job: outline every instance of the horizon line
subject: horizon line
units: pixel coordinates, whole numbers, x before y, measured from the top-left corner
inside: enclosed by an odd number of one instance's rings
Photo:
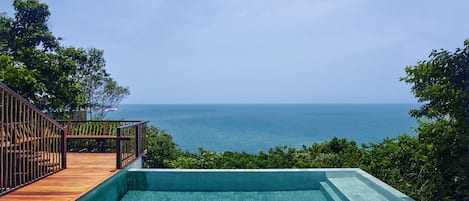
[[[234,103],[122,103],[118,105],[314,105],[312,104],[321,105],[330,105],[337,104],[335,105],[345,104],[354,105],[352,104],[359,105],[368,104],[372,105],[387,104],[412,104],[417,105],[423,103],[415,102],[321,102],[301,103],[296,102],[284,103],[255,103],[257,102],[249,103],[236,103],[232,102]]]

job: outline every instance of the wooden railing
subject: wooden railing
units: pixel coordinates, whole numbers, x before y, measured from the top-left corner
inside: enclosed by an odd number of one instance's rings
[[[127,165],[145,152],[146,126],[147,121],[57,121],[66,129],[66,135],[67,143],[69,147],[68,151],[97,152],[116,152],[116,168],[119,169]]]
[[[65,142],[65,133],[63,127],[48,116],[44,114],[39,110],[4,84],[0,82],[0,182],[0,195],[4,194],[44,177],[66,168],[66,159]]]

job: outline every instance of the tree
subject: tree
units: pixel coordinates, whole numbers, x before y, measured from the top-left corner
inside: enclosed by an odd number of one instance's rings
[[[4,56],[5,61],[10,59],[13,65],[2,65],[2,81],[39,108],[52,113],[62,112],[66,110],[74,110],[78,108],[83,104],[81,100],[82,96],[81,87],[74,81],[72,77],[76,73],[79,62],[79,51],[74,51],[73,48],[64,48],[59,45],[59,39],[54,36],[48,29],[47,23],[50,13],[46,4],[40,3],[36,0],[15,0],[13,4],[15,11],[14,18],[10,18],[3,14],[0,18],[0,54]],[[19,72],[18,74],[12,73],[15,71]],[[23,76],[27,76],[27,80],[24,79]]]
[[[432,50],[429,61],[421,61],[415,66],[410,66],[406,68],[407,77],[402,78],[402,80],[413,85],[411,89],[420,102],[424,103],[420,109],[411,111],[411,115],[421,119],[420,127],[418,129],[419,134],[418,139],[421,144],[420,154],[425,155],[426,163],[421,167],[420,171],[426,182],[419,183],[420,187],[426,189],[429,194],[425,197],[437,200],[469,200],[469,40],[466,40],[462,49],[458,48],[454,53],[442,49],[441,51]]]
[[[144,166],[154,168],[163,168],[168,167],[168,162],[177,159],[181,153],[179,146],[175,143],[171,135],[167,134],[164,130],[161,130],[154,126],[148,126],[146,134],[147,134],[147,147],[148,153],[146,154]]]
[[[366,155],[362,160],[357,160],[361,163],[360,167],[371,174],[408,195],[414,198],[422,200],[433,200],[430,198],[426,198],[422,197],[427,193],[418,183],[423,181],[427,178],[418,177],[419,173],[418,169],[422,166],[421,153],[419,153],[419,144],[416,137],[404,134],[399,136],[396,138],[387,138],[379,143],[363,147],[367,150]]]
[[[103,51],[93,48],[91,48],[86,51],[86,62],[80,68],[81,72],[78,77],[80,78],[78,80],[82,85],[85,93],[87,97],[86,109],[89,113],[89,117],[93,118],[93,114],[94,108],[97,108],[98,106],[96,102],[96,94],[98,90],[104,83],[105,77],[109,76],[105,69],[105,61],[103,55]]]
[[[24,65],[14,61],[12,56],[0,55],[0,81],[4,83],[8,83],[10,87],[22,90],[28,89],[35,89],[39,90],[45,87],[43,84],[38,82],[36,78],[38,73],[37,71],[27,69]],[[24,91],[17,91],[20,93],[24,93]]]
[[[50,71],[48,77],[56,80],[52,81],[49,81],[47,86],[49,96],[48,100],[49,102],[47,110],[51,113],[58,114],[65,114],[70,112],[79,110],[84,107],[87,98],[82,86],[81,83],[76,81],[77,74],[81,73],[79,68],[86,60],[86,55],[83,49],[71,47],[61,47],[57,49],[57,53],[51,56],[52,61],[55,62],[50,66],[55,69]]]
[[[118,105],[124,97],[130,94],[129,88],[121,86],[114,80],[110,77],[105,68],[106,65],[103,51],[95,48],[90,48],[85,51],[86,57],[86,62],[80,67],[79,80],[87,97],[86,105],[90,118],[95,119],[102,119],[106,116],[107,112],[118,106]]]
[[[95,95],[96,97],[96,103],[93,103],[93,105],[96,105],[98,110],[96,115],[93,116],[98,119],[102,119],[106,116],[107,112],[108,112],[117,107],[124,97],[130,94],[130,92],[128,88],[119,85],[116,81],[109,77],[106,77],[103,84],[97,90]]]
[[[129,89],[121,86],[106,72],[103,51],[93,48],[85,49],[72,47],[64,47],[59,44],[60,38],[53,35],[49,30],[47,24],[50,14],[47,5],[36,0],[15,0],[13,4],[15,11],[13,19],[0,12],[0,80],[9,86],[40,109],[47,112],[56,118],[65,118],[67,113],[87,109],[91,112],[97,107],[99,111],[96,117],[103,119],[109,109],[117,106],[123,98],[129,94]]]

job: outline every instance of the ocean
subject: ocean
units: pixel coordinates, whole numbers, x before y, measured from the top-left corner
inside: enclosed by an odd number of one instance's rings
[[[364,143],[377,143],[388,137],[395,137],[400,134],[405,133],[415,135],[414,129],[418,125],[416,120],[408,115],[409,110],[418,108],[418,104],[196,104],[192,105],[132,104],[120,105],[119,110],[108,114],[108,118],[113,119],[142,120],[150,120],[149,124],[154,125],[165,130],[172,135],[176,143],[185,151],[197,152],[198,148],[202,147],[207,150],[222,151],[243,151],[253,153],[265,151],[276,146],[293,146],[298,147],[328,140],[334,137],[345,138],[355,141],[359,144]]]

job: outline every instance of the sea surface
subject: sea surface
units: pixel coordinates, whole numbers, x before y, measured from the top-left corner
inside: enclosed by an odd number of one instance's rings
[[[171,134],[176,142],[183,150],[196,152],[200,146],[207,150],[222,151],[243,151],[254,153],[265,151],[276,146],[293,146],[298,147],[328,140],[334,137],[345,138],[355,141],[359,144],[364,143],[377,143],[388,137],[395,137],[400,134],[405,133],[415,135],[414,129],[417,125],[417,121],[408,115],[409,110],[418,108],[418,104],[265,104],[219,104],[207,105],[203,104],[189,105],[134,104],[128,104],[119,106],[119,111],[109,113],[107,118],[114,119],[141,120],[150,120],[149,124],[157,126]]]

